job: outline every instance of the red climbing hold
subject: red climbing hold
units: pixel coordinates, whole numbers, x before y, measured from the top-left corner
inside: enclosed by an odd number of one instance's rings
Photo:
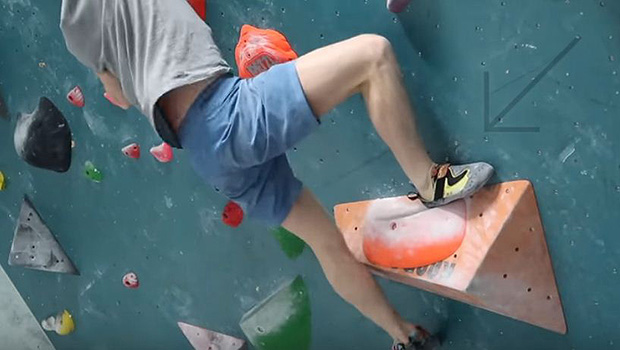
[[[67,98],[69,102],[78,107],[84,107],[85,103],[84,96],[79,86],[75,86],[67,95]]]
[[[236,203],[230,200],[225,207],[222,214],[222,219],[223,223],[234,228],[238,227],[242,223],[244,214],[243,209]]]
[[[140,158],[140,147],[137,143],[133,143],[128,145],[123,148],[122,149],[123,154],[130,158],[136,159]]]
[[[188,0],[189,3],[193,8],[198,15],[204,20],[206,20],[206,16],[207,8],[206,0]]]
[[[123,278],[123,282],[124,286],[131,289],[135,289],[139,287],[139,282],[138,277],[135,273],[131,272],[126,274]]]
[[[241,29],[240,38],[235,50],[236,61],[239,71],[240,78],[251,78],[267,70],[274,65],[290,61],[295,59],[299,56],[292,48],[285,36],[280,32],[270,29],[262,29],[254,27],[250,25],[244,25]]]
[[[165,163],[169,162],[173,160],[173,151],[171,146],[164,142],[158,146],[153,147],[150,149],[150,153],[160,162]]]

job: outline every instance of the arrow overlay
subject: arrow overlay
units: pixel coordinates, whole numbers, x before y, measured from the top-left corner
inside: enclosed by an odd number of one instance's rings
[[[537,84],[545,77],[547,73],[557,65],[577,44],[581,40],[581,36],[577,36],[537,75],[503,110],[492,120],[490,120],[490,78],[488,70],[484,72],[484,130],[487,132],[537,132],[541,129],[538,127],[500,127],[496,126]]]

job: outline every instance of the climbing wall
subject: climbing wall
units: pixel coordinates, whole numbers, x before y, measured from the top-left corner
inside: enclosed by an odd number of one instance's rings
[[[192,172],[185,154],[176,151],[173,163],[158,163],[145,150],[161,142],[135,109],[125,112],[105,101],[99,82],[67,52],[58,26],[61,0],[0,0],[0,115],[7,111],[11,119],[0,118],[0,169],[6,177],[6,189],[0,192],[0,263],[38,320],[68,308],[76,321],[76,332],[64,337],[48,334],[56,349],[191,349],[176,323],[180,321],[246,340],[239,323],[243,316],[300,274],[308,291],[310,312],[311,349],[386,349],[392,343],[388,336],[339,298],[331,289],[308,248],[296,259],[290,259],[269,229],[249,220],[235,230],[220,223],[220,210],[227,203]],[[620,142],[615,134],[620,128],[620,2],[615,0],[415,0],[404,14],[389,14],[383,0],[296,1],[274,0],[240,1],[210,0],[207,19],[226,58],[231,64],[240,27],[245,23],[284,31],[299,54],[368,31],[389,37],[401,63],[405,83],[418,112],[419,125],[433,159],[459,163],[483,159],[497,166],[494,182],[528,178],[534,185],[569,331],[563,336],[400,284],[381,280],[389,298],[406,317],[445,334],[445,349],[615,349],[620,347],[619,332],[620,248],[616,214],[620,207]],[[405,194],[411,189],[390,153],[370,125],[361,98],[354,97],[326,116],[319,130],[290,152],[291,163],[299,176],[329,209],[338,203]],[[12,143],[17,114],[34,111],[41,96],[48,96],[69,120],[75,141],[71,169],[64,175],[34,168],[19,160]],[[24,193],[28,196],[82,275],[60,275],[7,265],[12,238]],[[76,84],[82,88],[86,101],[84,108],[74,107],[64,97]],[[144,146],[142,159],[134,160],[121,155],[121,148],[134,141]],[[84,175],[86,161],[100,169],[103,179],[98,184]],[[141,287],[128,290],[121,280],[128,271],[138,274]],[[271,328],[261,324],[255,332]]]

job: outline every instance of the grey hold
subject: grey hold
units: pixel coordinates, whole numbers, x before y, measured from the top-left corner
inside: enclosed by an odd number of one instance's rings
[[[71,155],[72,151],[71,144],[72,137],[70,128],[68,123],[64,116],[52,102],[45,97],[41,97],[39,104],[36,110],[30,114],[21,114],[18,118],[14,136],[14,143],[17,154],[25,161],[32,166],[62,173],[69,170],[71,163]]]

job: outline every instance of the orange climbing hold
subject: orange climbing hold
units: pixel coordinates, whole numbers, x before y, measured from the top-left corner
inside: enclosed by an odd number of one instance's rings
[[[412,268],[428,265],[448,258],[458,249],[465,235],[466,221],[466,207],[463,201],[453,202],[443,207],[428,209],[418,200],[412,200],[406,197],[395,197],[366,202],[365,217],[358,228],[363,234],[363,252],[370,263],[380,266],[392,268]],[[346,216],[342,220],[353,219],[353,216]],[[354,210],[361,210],[359,206]]]
[[[337,224],[350,250],[358,261],[368,264],[373,272],[384,277],[563,334],[567,331],[564,315],[534,191],[529,181],[519,180],[486,187],[473,196],[439,208],[425,209],[419,201],[402,197],[341,204],[334,208]],[[391,267],[404,267],[403,261],[431,261],[437,258],[442,260],[415,268],[395,269]],[[446,256],[455,247],[459,248]]]
[[[205,0],[188,0],[189,3],[200,17],[201,19],[206,20],[207,8],[207,1]]]
[[[226,205],[222,213],[222,222],[225,224],[234,228],[238,227],[242,223],[244,215],[243,209],[236,203],[230,200]]]
[[[273,65],[287,62],[295,59],[299,56],[292,48],[285,36],[280,32],[270,29],[262,29],[246,24],[241,29],[240,38],[235,51],[236,62],[239,70],[239,76],[242,78],[251,78],[267,70]]]

